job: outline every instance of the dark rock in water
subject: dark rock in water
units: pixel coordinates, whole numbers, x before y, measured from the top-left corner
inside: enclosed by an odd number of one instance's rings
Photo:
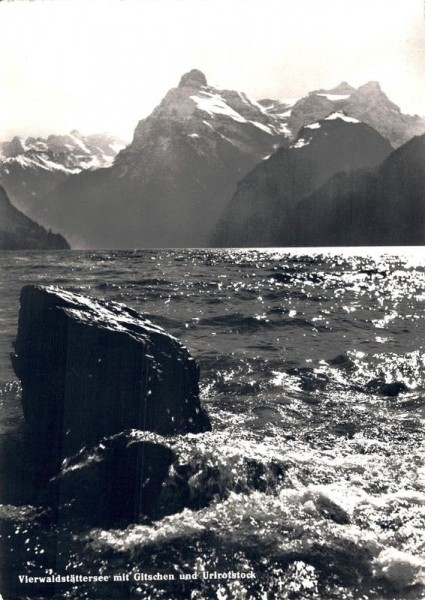
[[[348,524],[351,522],[349,516],[345,510],[340,507],[334,502],[325,496],[321,496],[315,501],[317,511],[325,518],[329,519],[339,524]]]
[[[321,573],[323,578],[328,580],[332,579],[347,585],[359,585],[370,575],[372,558],[373,558],[371,550],[367,547],[357,546],[355,542],[343,538],[342,542],[336,538],[331,545],[324,542],[314,542],[306,553],[302,552],[296,557],[313,566]]]
[[[338,436],[347,438],[351,440],[358,431],[359,431],[359,427],[355,423],[349,422],[341,422],[336,424],[333,428],[333,432]]]
[[[307,392],[322,391],[324,390],[329,382],[328,376],[324,373],[317,372],[313,369],[308,367],[302,367],[298,368],[291,368],[287,370],[288,375],[293,375],[299,377],[301,386],[303,390]]]
[[[133,522],[137,522],[144,516],[155,518],[157,506],[156,502],[171,464],[175,458],[173,452],[162,444],[137,439],[137,435],[126,432],[104,439],[95,447],[82,451],[73,457],[65,461],[60,473],[51,482],[48,488],[48,498],[44,501],[51,505],[59,505],[60,514],[83,524],[88,523],[92,526],[99,527],[124,526]]]
[[[157,502],[156,516],[162,517],[179,512],[186,508],[193,510],[199,510],[208,506],[214,501],[226,499],[231,493],[246,494],[254,490],[264,492],[274,492],[286,476],[287,466],[276,460],[265,462],[252,458],[247,459],[239,464],[237,469],[224,465],[212,464],[208,456],[204,462],[199,456],[196,461],[181,464],[176,460],[165,483],[162,487],[160,496]]]
[[[405,383],[401,382],[395,382],[387,383],[382,379],[378,378],[370,381],[366,386],[368,391],[379,395],[390,397],[396,397],[400,394],[408,391],[408,388]]]
[[[331,366],[343,370],[354,370],[356,367],[355,363],[350,359],[348,355],[344,354],[341,354],[331,359],[327,360],[327,363]]]
[[[200,433],[211,429],[210,421],[199,400],[199,369],[187,350],[177,339],[124,305],[92,299],[53,287],[26,286],[22,289],[18,333],[12,361],[16,373],[22,383],[22,403],[25,419],[39,468],[38,479],[46,479],[58,472],[64,458],[72,456],[84,447],[94,446],[103,438],[131,429],[146,430],[166,435],[191,432]]]

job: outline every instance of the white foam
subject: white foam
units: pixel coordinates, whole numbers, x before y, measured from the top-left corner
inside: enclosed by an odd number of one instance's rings
[[[417,584],[425,584],[425,560],[421,558],[405,552],[403,552],[391,547],[382,551],[374,562],[374,575],[378,577],[385,577],[395,588],[402,589]]]

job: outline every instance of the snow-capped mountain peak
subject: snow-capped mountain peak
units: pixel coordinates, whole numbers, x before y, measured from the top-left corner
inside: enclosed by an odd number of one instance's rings
[[[335,126],[344,127],[345,124],[362,124],[359,120],[348,116],[342,112],[333,112],[328,116],[320,120],[305,126],[301,129],[296,140],[291,143],[291,148],[302,148],[308,145],[319,137],[324,135],[327,136],[332,130],[330,128]],[[318,131],[323,129],[323,131]]]
[[[135,131],[133,141],[126,149],[120,152],[116,160],[116,166],[121,177],[138,179],[141,168],[140,154],[152,143],[152,154],[171,149],[178,136],[188,141],[196,155],[204,157],[209,155],[213,161],[223,152],[222,145],[228,146],[228,152],[245,155],[248,162],[257,162],[274,150],[275,145],[288,144],[290,135],[286,119],[267,110],[265,106],[240,91],[222,89],[209,85],[205,76],[201,71],[195,69],[183,75],[178,86],[169,90],[161,102],[148,117],[140,121]]]

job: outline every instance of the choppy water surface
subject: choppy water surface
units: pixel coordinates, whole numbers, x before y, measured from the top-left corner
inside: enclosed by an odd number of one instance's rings
[[[164,516],[157,521],[132,525],[125,530],[63,532],[59,563],[63,572],[106,573],[135,572],[196,573],[197,577],[186,581],[129,583],[101,588],[81,585],[58,588],[52,598],[108,598],[275,599],[425,598],[425,459],[424,443],[425,389],[425,254],[344,251],[299,253],[269,250],[212,251],[176,250],[170,251],[108,252],[4,253],[0,255],[0,381],[13,380],[8,355],[16,330],[19,290],[26,283],[44,283],[129,304],[181,339],[201,366],[202,401],[213,419],[213,432],[162,440],[177,451],[182,468],[191,468],[191,497],[184,508],[173,506],[173,491],[179,470],[171,472],[163,491]],[[0,517],[13,525],[12,537],[23,540],[26,552],[15,560],[20,573],[41,574],[44,555],[51,553],[49,533],[30,507],[0,507]],[[18,386],[6,385],[0,397],[3,435],[19,426]],[[222,580],[202,579],[202,572],[255,572],[255,579]]]

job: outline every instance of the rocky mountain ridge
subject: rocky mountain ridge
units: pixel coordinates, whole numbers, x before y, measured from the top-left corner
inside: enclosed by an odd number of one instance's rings
[[[96,134],[85,136],[77,130],[73,130],[67,135],[50,135],[46,138],[38,137],[21,138],[16,136],[10,141],[0,144],[0,160],[2,164],[10,164],[15,160],[30,168],[40,168],[63,171],[72,174],[88,168],[98,168],[110,165],[119,151],[125,146],[124,142],[115,137],[108,134]]]
[[[403,114],[399,107],[391,101],[381,88],[380,84],[375,81],[371,81],[356,89],[346,82],[342,82],[334,88],[328,90],[322,89],[310,92],[307,96],[299,99],[282,101],[262,100],[260,102],[268,111],[285,118],[291,135],[294,139],[302,127],[324,118],[336,111],[342,112],[348,116],[355,118],[372,127],[389,140],[395,149],[416,135],[425,134],[425,118],[415,115],[409,115]]]

